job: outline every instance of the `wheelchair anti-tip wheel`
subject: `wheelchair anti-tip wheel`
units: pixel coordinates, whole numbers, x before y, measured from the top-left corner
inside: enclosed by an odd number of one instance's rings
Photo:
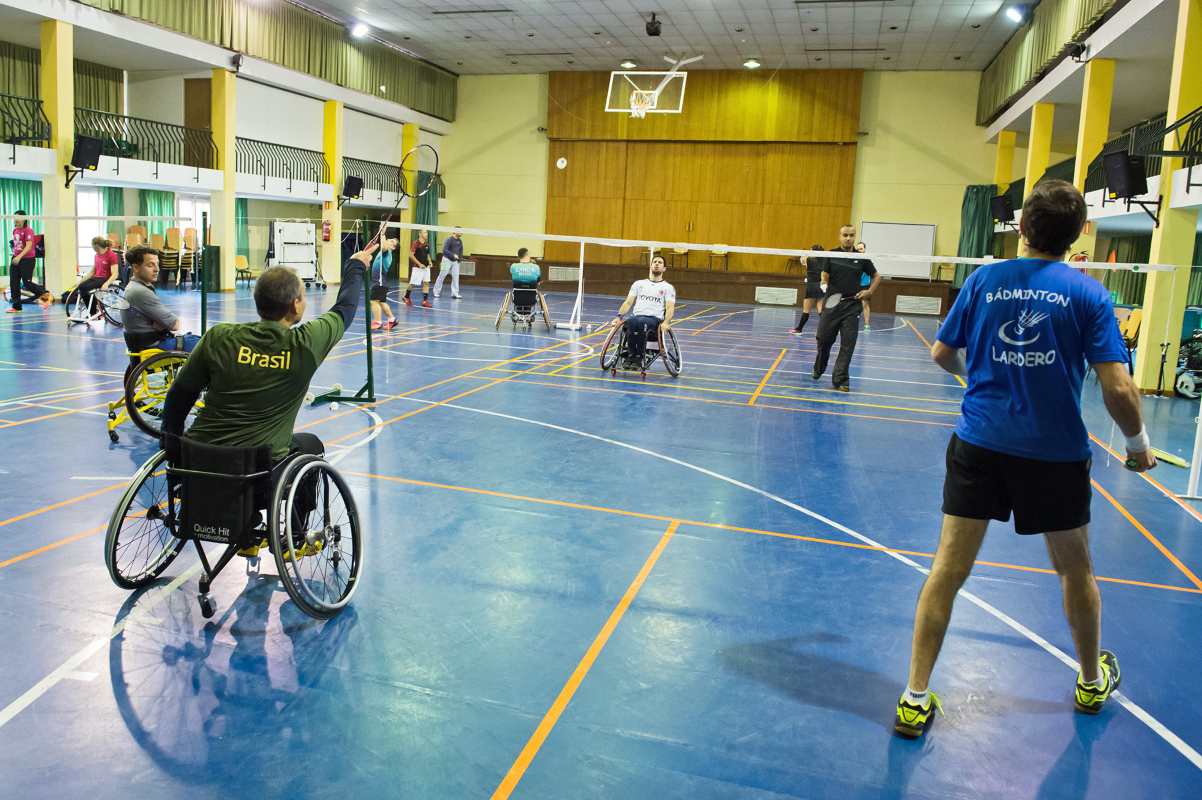
[[[130,418],[139,429],[153,437],[160,436],[161,418],[168,389],[187,359],[187,353],[167,351],[152,356],[143,361],[131,372],[125,387],[125,404]]]
[[[325,460],[316,456],[300,456],[288,463],[274,488],[272,502],[271,542],[278,573],[287,592],[300,609],[310,616],[321,619],[332,617],[349,603],[357,587],[363,561],[363,555],[360,522],[354,498],[341,475]]]
[[[125,491],[108,524],[105,543],[105,561],[111,578],[118,587],[131,590],[141,588],[156,579],[175,560],[185,542],[175,535],[176,520],[172,518],[168,500],[168,477],[166,473],[166,452],[159,451],[142,465]]]

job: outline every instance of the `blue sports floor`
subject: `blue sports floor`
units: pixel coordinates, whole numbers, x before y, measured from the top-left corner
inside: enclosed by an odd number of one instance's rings
[[[1147,481],[1096,446],[1093,546],[1104,599],[1103,643],[1122,658],[1124,699],[1093,718],[1072,712],[1071,642],[1042,543],[995,524],[958,607],[933,682],[947,712],[918,743],[892,736],[892,713],[906,676],[914,601],[938,538],[944,451],[963,390],[926,355],[936,321],[875,315],[856,352],[850,396],[810,379],[813,338],[787,336],[794,309],[685,303],[678,314],[684,374],[611,377],[597,369],[601,335],[493,330],[500,290],[468,289],[458,303],[445,294],[434,310],[396,306],[400,327],[376,338],[377,405],[304,408],[297,425],[321,436],[354,490],[367,527],[365,579],[349,611],[322,624],[300,614],[271,573],[248,577],[237,560],[216,581],[217,616],[206,622],[196,605],[196,557],[186,550],[155,587],[133,595],[112,585],[103,564],[103,528],[128,478],[156,445],[127,425],[117,445],[107,442],[103,403],[117,396],[126,351],[116,328],[67,329],[61,308],[0,319],[0,664],[0,796],[15,798],[656,798],[1202,798],[1202,695],[1197,692],[1202,601],[1202,514],[1175,502],[1160,482],[1183,488],[1185,471],[1162,465]],[[1154,443],[1188,456],[1197,406],[1149,399]],[[358,387],[366,371],[359,325],[318,373],[314,384]],[[252,320],[253,304],[246,290],[213,300],[212,320]],[[1092,431],[1103,441],[1111,430],[1092,382],[1085,401]],[[618,300],[588,297],[586,320],[609,320]],[[197,321],[197,293],[165,291],[166,300]],[[553,313],[565,318],[572,298],[553,295]]]

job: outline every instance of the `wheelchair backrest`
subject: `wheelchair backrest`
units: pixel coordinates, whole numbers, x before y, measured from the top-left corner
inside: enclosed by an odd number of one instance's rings
[[[224,543],[242,540],[249,522],[253,520],[260,506],[256,499],[264,495],[260,489],[270,477],[271,461],[271,447],[235,448],[205,444],[186,438],[172,439],[168,440],[169,475],[179,480],[180,532],[181,537]]]
[[[513,302],[516,307],[528,310],[530,308],[534,306],[537,302],[538,293],[536,289],[530,288],[517,288],[515,287],[512,292],[513,296]]]

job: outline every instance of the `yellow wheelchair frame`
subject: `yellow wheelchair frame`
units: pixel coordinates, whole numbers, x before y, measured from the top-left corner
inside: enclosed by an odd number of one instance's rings
[[[107,404],[107,416],[106,425],[110,441],[114,443],[120,441],[117,429],[126,422],[133,422],[135,426],[147,434],[156,437],[160,435],[159,422],[167,393],[179,370],[187,360],[188,352],[150,348],[128,355],[138,362],[130,371],[126,380],[122,397]],[[198,401],[194,410],[203,407],[203,401]]]

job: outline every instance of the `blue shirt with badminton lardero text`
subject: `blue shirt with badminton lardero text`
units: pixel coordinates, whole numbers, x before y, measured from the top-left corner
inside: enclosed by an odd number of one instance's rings
[[[1057,462],[1079,461],[1090,458],[1089,440],[1081,415],[1080,400],[1086,365],[1129,360],[1109,295],[1100,282],[1059,262],[1025,258],[982,266],[968,277],[936,338],[948,347],[965,349],[968,382],[955,435],[969,444],[1020,457]]]

